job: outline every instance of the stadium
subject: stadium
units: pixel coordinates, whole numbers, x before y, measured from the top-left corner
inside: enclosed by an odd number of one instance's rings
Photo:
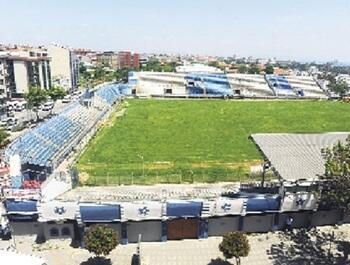
[[[105,223],[117,230],[122,243],[137,242],[140,233],[143,241],[161,241],[224,235],[228,231],[263,232],[284,229],[288,217],[293,216],[293,227],[302,227],[350,222],[350,213],[319,208],[317,193],[321,187],[318,177],[325,170],[320,150],[346,139],[350,130],[348,121],[349,105],[327,100],[327,95],[312,78],[230,74],[191,74],[139,72],[130,74],[128,84],[107,84],[85,92],[80,100],[69,105],[57,115],[12,142],[6,150],[5,154],[8,165],[9,177],[4,179],[2,214],[2,235],[33,234],[42,239],[67,237],[80,243],[86,229],[92,224]]]

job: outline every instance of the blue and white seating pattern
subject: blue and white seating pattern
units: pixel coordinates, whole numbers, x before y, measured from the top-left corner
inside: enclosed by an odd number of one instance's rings
[[[22,164],[26,163],[46,167],[52,167],[57,165],[63,160],[67,153],[73,149],[74,147],[91,129],[104,115],[106,112],[121,96],[118,85],[110,85],[100,88],[96,93],[95,98],[100,98],[104,103],[102,108],[94,107],[88,107],[82,106],[79,102],[75,102],[69,105],[57,115],[33,130],[25,134],[13,142],[5,151],[5,156],[8,161],[11,156],[16,154],[20,155]]]
[[[296,96],[296,93],[291,86],[286,78],[282,76],[270,75],[266,75],[266,80],[272,89],[274,89],[276,95],[279,96]]]
[[[96,95],[100,97],[110,105],[114,105],[112,104],[121,96],[121,92],[120,92],[123,87],[122,85],[118,84],[110,84],[112,85],[107,85],[99,89],[95,94]]]
[[[212,74],[190,74],[184,77],[187,82],[188,93],[191,95],[201,94],[205,94],[223,96],[234,95],[229,82],[226,75]]]

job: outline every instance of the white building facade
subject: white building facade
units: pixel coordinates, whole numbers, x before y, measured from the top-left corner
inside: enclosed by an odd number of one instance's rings
[[[48,52],[51,59],[51,70],[53,85],[61,86],[66,90],[73,90],[77,88],[78,77],[79,73],[79,61],[77,56],[68,48],[61,46],[52,44],[48,46]]]

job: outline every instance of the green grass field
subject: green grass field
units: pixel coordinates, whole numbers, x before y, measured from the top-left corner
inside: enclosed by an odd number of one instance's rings
[[[77,166],[79,170],[81,182],[86,185],[144,184],[163,183],[232,181],[245,179],[250,166],[258,164],[262,158],[253,142],[248,138],[252,133],[285,132],[317,132],[350,131],[350,104],[322,101],[234,101],[212,100],[129,100],[120,108],[126,112],[121,116],[114,115],[91,142],[89,146],[79,160]]]

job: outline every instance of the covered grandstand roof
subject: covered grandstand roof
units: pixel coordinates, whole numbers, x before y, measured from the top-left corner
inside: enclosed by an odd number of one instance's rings
[[[307,134],[286,134],[282,133],[274,134],[253,134],[252,137],[255,143],[257,144],[267,160],[269,160],[272,166],[281,179],[287,181],[308,180],[308,181],[317,180],[320,175],[324,174],[325,170],[324,166],[325,162],[321,152],[322,148],[331,147],[339,141],[344,141],[350,133],[344,133]]]

